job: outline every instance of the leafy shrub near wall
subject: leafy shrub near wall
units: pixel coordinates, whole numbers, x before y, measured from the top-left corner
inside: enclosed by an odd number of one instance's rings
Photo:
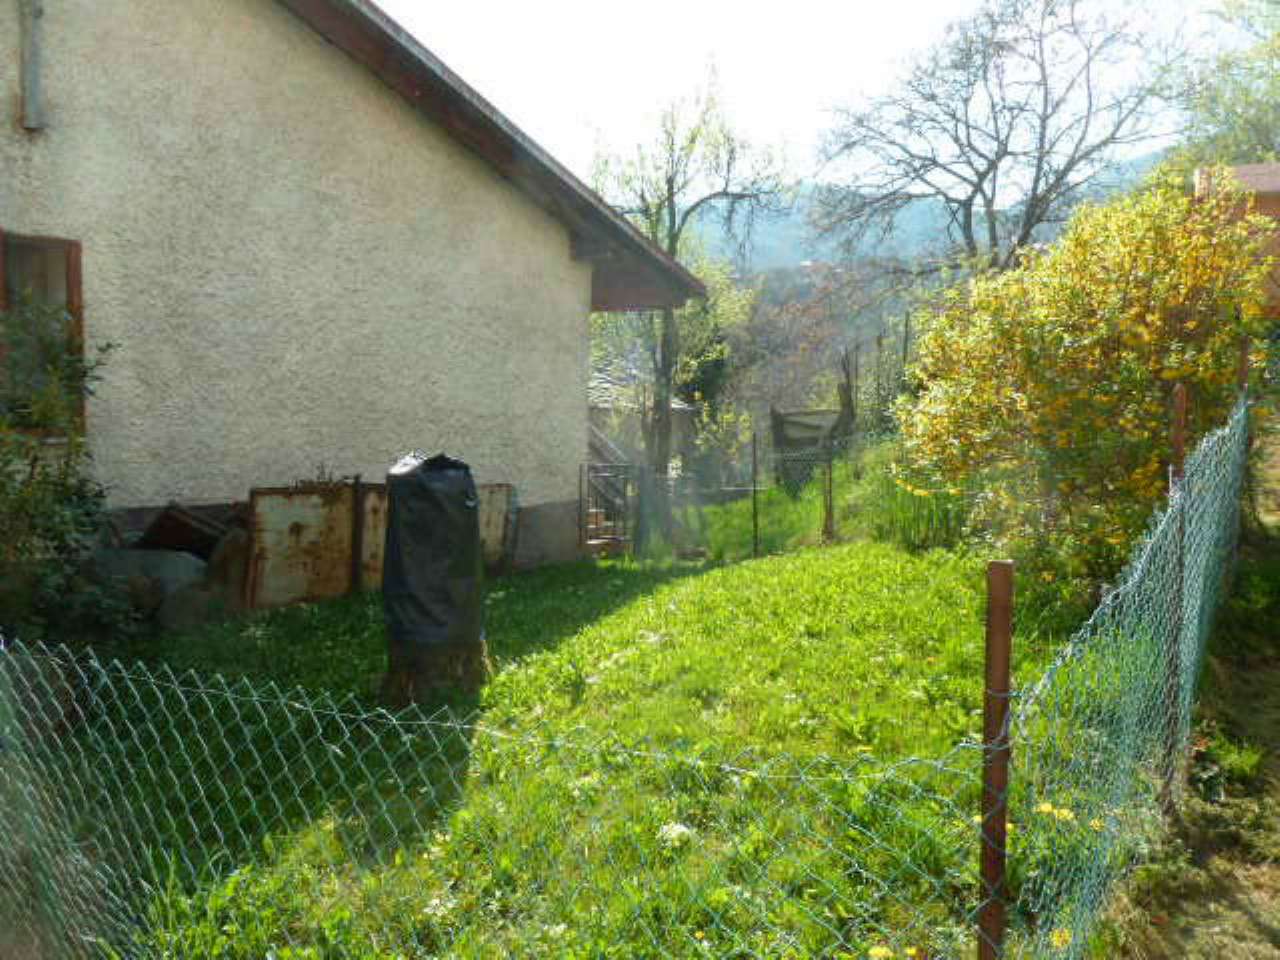
[[[72,640],[100,630],[131,626],[130,605],[121,591],[96,583],[84,573],[85,561],[105,528],[105,492],[90,474],[90,459],[81,421],[82,404],[97,379],[109,346],[86,357],[64,309],[22,298],[0,317],[0,635],[25,639]]]

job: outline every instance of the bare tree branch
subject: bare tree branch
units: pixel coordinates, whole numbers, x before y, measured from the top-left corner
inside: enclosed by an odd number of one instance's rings
[[[986,0],[977,13],[952,25],[943,39],[911,68],[900,89],[839,113],[824,150],[829,166],[844,170],[845,182],[823,188],[817,198],[816,226],[823,235],[842,237],[851,248],[889,238],[907,208],[929,201],[947,212],[949,226],[932,253],[951,262],[963,259],[988,267],[1009,267],[1042,226],[1056,221],[1085,194],[1090,179],[1115,159],[1117,150],[1153,136],[1151,121],[1159,97],[1158,70],[1130,23],[1105,16],[1096,0]],[[1145,65],[1135,76],[1134,64]]]

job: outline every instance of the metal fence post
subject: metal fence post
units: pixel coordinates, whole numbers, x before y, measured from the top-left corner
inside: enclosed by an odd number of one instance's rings
[[[751,451],[752,487],[752,533],[753,557],[759,558],[760,553],[759,532],[758,495],[758,433],[753,430]]]
[[[1010,560],[990,561],[987,570],[987,595],[985,659],[983,783],[980,865],[982,903],[978,915],[978,960],[999,960],[1003,955],[1006,922],[1005,883],[1010,746],[1008,725],[1011,661],[1014,563]]]
[[[1170,499],[1175,512],[1174,581],[1170,599],[1170,628],[1165,639],[1165,696],[1164,741],[1166,764],[1160,794],[1160,802],[1165,815],[1171,818],[1177,814],[1178,779],[1181,768],[1178,754],[1181,748],[1182,706],[1181,683],[1182,664],[1181,645],[1185,619],[1185,533],[1187,504],[1184,484],[1187,418],[1187,395],[1185,385],[1179,381],[1174,387],[1171,433]]]

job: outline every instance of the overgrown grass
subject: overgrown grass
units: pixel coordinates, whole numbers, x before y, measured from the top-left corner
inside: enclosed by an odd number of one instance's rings
[[[965,940],[976,853],[976,753],[953,769],[922,761],[893,765],[895,756],[942,754],[980,728],[982,583],[978,563],[941,552],[915,554],[864,542],[701,571],[615,563],[496,582],[489,605],[489,640],[500,670],[481,698],[480,726],[363,724],[338,737],[344,758],[330,753],[332,713],[300,713],[285,700],[257,713],[248,744],[235,742],[235,704],[203,690],[193,717],[185,695],[164,692],[136,704],[135,724],[171,717],[164,742],[142,742],[124,769],[159,768],[129,785],[132,803],[161,827],[201,814],[186,802],[193,785],[220,776],[220,795],[244,805],[197,829],[193,850],[206,850],[231,823],[235,860],[209,865],[194,884],[182,869],[154,903],[147,946],[161,956],[507,956],[630,957],[673,955],[834,957],[837,944],[857,957],[879,945],[949,956]],[[291,682],[323,680],[365,693],[380,664],[377,608],[364,599],[281,612],[150,653]],[[277,826],[270,838],[251,833],[263,809]],[[95,742],[84,757],[112,758],[111,744]],[[1034,649],[1019,664],[1028,677],[1039,667]],[[244,768],[245,750],[274,760]],[[243,639],[258,652],[236,656]]]
[[[894,468],[898,457],[897,444],[891,439],[859,448],[835,461],[831,483],[835,510],[834,531],[837,541],[868,539],[916,550],[956,547],[962,539],[969,498],[961,491],[910,481],[897,475]],[[760,554],[773,554],[821,543],[824,529],[825,467],[818,467],[809,482],[796,491],[763,482],[755,507],[758,517]],[[698,517],[687,520],[687,524],[705,532],[708,550],[713,558],[736,560],[753,555],[753,505],[749,496],[722,506],[705,508]]]

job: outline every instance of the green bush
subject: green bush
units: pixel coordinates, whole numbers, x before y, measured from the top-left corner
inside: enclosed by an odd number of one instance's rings
[[[84,562],[105,526],[105,490],[92,477],[81,420],[81,405],[97,380],[108,346],[86,359],[65,310],[22,298],[0,319],[0,461],[0,635],[32,639],[66,640],[90,632],[132,626],[130,606],[120,591],[94,582],[83,574]]]

